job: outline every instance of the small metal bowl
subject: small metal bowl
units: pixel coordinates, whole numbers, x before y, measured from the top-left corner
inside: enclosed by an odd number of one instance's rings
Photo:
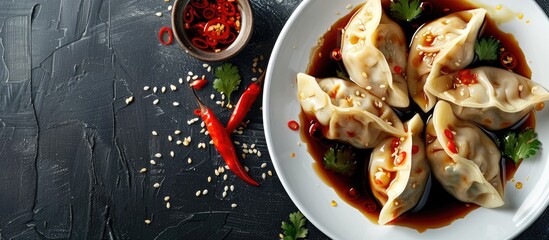
[[[194,57],[201,60],[212,62],[225,60],[232,57],[237,54],[246,46],[252,35],[253,23],[253,16],[251,7],[248,0],[238,0],[237,3],[241,16],[241,23],[240,32],[232,44],[218,52],[206,51],[198,48],[193,45],[191,41],[191,36],[187,36],[184,26],[183,13],[186,6],[191,0],[174,0],[171,17],[173,34],[179,46]]]

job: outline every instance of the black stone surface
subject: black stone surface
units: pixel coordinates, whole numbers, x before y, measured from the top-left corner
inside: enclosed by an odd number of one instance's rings
[[[234,140],[251,145],[263,153],[261,157],[249,155],[243,162],[250,167],[251,176],[260,180],[261,188],[249,187],[229,172],[227,181],[213,173],[215,168],[226,165],[209,143],[209,137],[201,133],[200,122],[188,125],[196,105],[187,89],[177,82],[179,78],[186,79],[189,70],[212,81],[215,77],[176,45],[166,46],[159,44],[156,34],[161,27],[170,25],[168,6],[163,0],[38,0],[0,0],[0,239],[277,239],[282,221],[287,220],[288,214],[297,210],[274,173],[262,181],[261,174],[274,170],[267,153],[260,109],[261,101],[257,102],[248,117],[250,123],[242,135],[235,135]],[[256,23],[254,35],[246,49],[231,61],[240,68],[246,87],[259,73],[252,73],[253,58],[262,55],[266,58],[257,65],[265,70],[273,46],[282,27],[301,0],[252,0]],[[549,239],[548,211],[516,239]],[[210,99],[211,81],[208,90],[199,92],[204,102],[218,113],[224,123],[231,112],[214,104],[221,98]],[[325,235],[309,223],[309,239],[328,239]],[[192,136],[191,148],[174,143],[187,136]],[[549,0],[536,0],[548,13]],[[231,185],[236,188],[223,198],[224,187]],[[149,163],[156,153],[162,153],[155,166]],[[197,198],[194,193],[206,189],[210,192]],[[196,149],[199,142],[206,143],[206,149]],[[165,196],[170,196],[170,209],[166,208]],[[179,87],[176,91],[169,90],[170,83]],[[135,99],[128,106],[125,101],[131,96]],[[175,101],[181,103],[177,108],[171,104]],[[183,131],[180,135],[173,134],[176,129]],[[138,171],[145,167],[147,171],[144,175]],[[153,221],[148,225],[144,224],[145,218]],[[163,86],[168,88],[165,94],[160,91]],[[156,17],[155,12],[162,12],[164,16]],[[151,91],[153,87],[160,89],[156,94]],[[159,136],[152,136],[151,131],[157,131]],[[153,183],[160,183],[160,188],[154,188]],[[143,86],[150,86],[151,90],[144,91]],[[242,89],[233,96],[234,102]],[[173,136],[173,142],[168,141],[168,135]],[[158,106],[151,103],[159,98]],[[168,156],[174,150],[175,157]]]

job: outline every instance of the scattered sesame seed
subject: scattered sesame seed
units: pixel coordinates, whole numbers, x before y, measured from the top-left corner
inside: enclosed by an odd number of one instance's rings
[[[224,186],[224,190],[225,192],[229,190],[229,186]]]
[[[232,142],[236,145],[240,145],[240,143],[241,142],[237,141]]]
[[[166,91],[166,87],[164,86],[162,86],[161,91],[161,93],[165,93]]]
[[[255,148],[256,144],[251,144],[250,148],[253,148],[251,149]]]
[[[196,197],[199,197],[201,195],[201,191],[199,190],[195,193]]]
[[[158,183],[154,183],[153,186],[155,188],[159,188],[160,186],[160,184]]]
[[[244,149],[242,150],[244,154],[245,152],[246,154],[249,153],[248,149]]]
[[[159,17],[161,17],[163,15],[162,12],[156,12],[156,14],[155,15]]]
[[[216,176],[219,176],[219,171],[220,170],[216,169],[215,168],[214,173]]]
[[[152,165],[156,165],[156,161],[154,160],[150,160],[150,164]]]
[[[178,82],[181,84],[183,84],[183,78],[179,78]]]
[[[190,82],[191,78],[191,76],[187,76],[186,79],[187,82]]]
[[[212,180],[211,175],[210,177],[209,175],[207,179],[207,180],[209,184]]]
[[[134,99],[133,96],[129,96],[131,97],[126,98],[125,103],[126,101],[127,106],[128,105],[133,102]]]
[[[246,158],[246,154],[244,153],[241,154],[241,155],[244,160]]]
[[[227,193],[225,190],[222,194],[222,198],[225,198],[227,194]]]
[[[144,86],[143,89],[145,91],[147,91],[151,88],[148,86]]]
[[[202,192],[202,195],[207,195],[208,193],[208,189],[204,189]]]
[[[263,168],[267,167],[267,163],[262,163],[260,167]]]
[[[215,98],[215,94],[211,94],[210,97],[212,100]]]
[[[182,141],[181,140],[177,140],[176,143],[177,145],[181,145],[182,143]]]
[[[174,101],[173,104],[173,106],[177,106],[176,107],[180,105],[179,102]]]
[[[257,151],[257,156],[259,157],[263,156],[262,155],[260,151]]]
[[[176,86],[172,84],[171,86],[170,84],[170,88],[172,91],[176,91],[177,89],[177,87]]]
[[[188,74],[190,76],[194,75],[192,71],[189,71]]]
[[[171,141],[169,142],[173,141],[173,137],[170,135],[168,135],[167,139],[169,140],[167,141]]]
[[[228,176],[229,175],[225,174],[224,173],[223,180],[227,180]]]
[[[157,105],[159,103],[159,99],[155,99],[153,102],[154,105]]]
[[[212,70],[211,66],[208,66],[207,71],[207,72],[211,72],[211,68]]]
[[[156,131],[152,131],[152,135],[155,136],[159,135],[158,134]]]
[[[254,149],[250,152],[256,154],[257,154],[258,150],[256,149]]]
[[[156,158],[161,158],[162,156],[162,154],[161,153],[157,153],[153,156]]]
[[[170,155],[172,158],[175,157],[175,152],[174,151],[170,151]]]
[[[231,206],[232,208],[236,208],[237,206],[237,204],[236,203],[232,203]]]
[[[209,143],[211,146],[213,144],[213,140],[210,140]]]
[[[146,222],[144,223],[148,225],[151,224],[151,220],[147,219],[143,222]]]
[[[147,172],[147,168],[142,168],[140,171],[140,173],[143,173]]]
[[[244,166],[244,169],[247,173],[249,170],[250,169],[246,166]]]
[[[200,77],[197,75],[195,75],[191,78],[194,80],[198,79]]]
[[[153,93],[157,93],[158,88],[157,87],[153,87]]]
[[[166,202],[170,200],[170,196],[165,196],[164,199],[165,203]]]
[[[231,192],[233,192],[235,188],[234,185],[230,185],[230,188],[229,188]]]
[[[174,134],[177,135],[181,134],[181,131],[180,130],[176,130],[175,129]]]
[[[270,176],[274,175],[273,174],[271,170],[270,170],[266,173]]]
[[[265,179],[266,178],[266,174],[264,173],[262,173],[261,177],[262,175],[262,179]]]
[[[171,208],[171,206],[170,202],[167,202],[166,204],[166,208],[169,209]]]
[[[189,157],[187,160],[188,165],[189,164],[192,164],[192,159]]]

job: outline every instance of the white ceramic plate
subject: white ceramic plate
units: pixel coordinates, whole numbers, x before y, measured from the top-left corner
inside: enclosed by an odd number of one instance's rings
[[[536,158],[523,162],[515,176],[516,181],[522,182],[524,186],[520,190],[515,188],[513,183],[508,183],[505,190],[506,206],[496,209],[486,209],[480,208],[470,213],[463,219],[456,220],[448,226],[419,233],[413,229],[397,226],[380,226],[371,222],[363,214],[340,199],[334,190],[323,182],[315,172],[312,166],[314,161],[307,151],[306,144],[297,146],[301,140],[298,132],[290,130],[287,126],[288,120],[298,120],[300,110],[295,85],[296,74],[306,70],[312,48],[316,45],[318,38],[337,20],[349,12],[346,6],[360,4],[362,0],[332,0],[328,1],[304,0],[295,11],[286,24],[274,48],[267,72],[263,102],[263,114],[268,147],[274,165],[280,179],[286,190],[296,205],[312,223],[332,239],[502,239],[514,237],[531,224],[543,211],[549,203],[549,181],[542,177],[549,175],[549,149],[541,152]],[[516,17],[500,26],[502,30],[513,33],[525,54],[533,74],[533,79],[549,88],[549,68],[546,63],[549,52],[549,22],[545,14],[534,1],[498,0],[478,0],[489,5],[491,13],[500,14],[511,9],[517,14],[523,13],[524,17],[521,21]],[[537,130],[543,145],[549,146],[549,111],[545,110],[537,114],[538,124]],[[336,208],[330,205],[331,200],[336,200],[339,204]],[[498,3],[503,6],[503,10],[495,10]],[[290,153],[296,153],[296,158],[290,157]]]

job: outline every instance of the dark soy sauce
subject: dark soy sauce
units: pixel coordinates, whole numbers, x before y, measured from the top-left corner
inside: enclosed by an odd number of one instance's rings
[[[328,140],[318,140],[310,136],[308,130],[311,125],[311,121],[315,121],[314,116],[306,116],[302,113],[300,117],[302,138],[307,142],[308,150],[315,160],[313,167],[317,173],[326,184],[334,188],[339,196],[345,201],[363,213],[367,218],[376,224],[381,208],[370,189],[367,173],[369,158],[372,150],[355,149],[360,164],[358,173],[351,177],[340,175],[324,169],[322,161],[324,154],[336,142]],[[458,219],[463,218],[472,211],[480,207],[476,204],[464,203],[457,200],[445,191],[432,175],[427,191],[426,200],[423,206],[417,206],[389,224],[409,227],[421,232],[427,230],[446,226]],[[330,58],[333,50],[340,47],[341,39],[341,31],[360,6],[358,6],[350,13],[344,16],[332,25],[319,41],[318,46],[313,49],[307,73],[318,78],[337,77],[338,71],[346,73],[341,61],[335,61]],[[436,0],[431,0],[432,9],[430,13],[411,23],[400,24],[407,36],[409,43],[419,27],[428,22],[454,12],[476,8],[477,7],[464,1]],[[531,77],[531,71],[526,63],[524,55],[513,35],[499,30],[493,20],[487,18],[480,37],[494,37],[501,41],[501,46],[514,55],[518,61],[518,65],[513,71],[526,77]],[[518,166],[511,159],[502,159],[502,175],[506,181],[511,180]],[[403,122],[409,119],[416,113],[423,113],[410,99],[411,107],[407,109],[396,109]],[[525,119],[509,129],[519,130],[527,128],[535,128],[535,113],[533,110]],[[500,62],[488,63],[484,62],[480,63],[475,61],[468,67],[474,67],[478,65],[493,65],[501,68]],[[488,132],[490,136],[501,139],[506,131]],[[388,12],[388,2],[384,0],[385,11]],[[421,115],[425,121],[431,113]]]

